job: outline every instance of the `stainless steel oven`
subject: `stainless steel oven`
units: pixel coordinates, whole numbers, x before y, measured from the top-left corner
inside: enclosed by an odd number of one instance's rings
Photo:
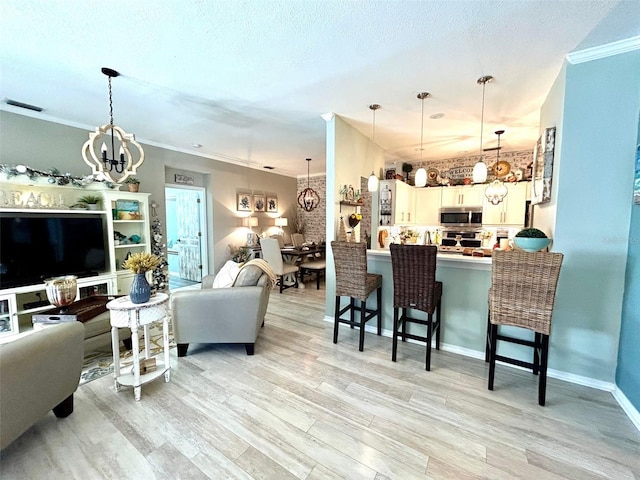
[[[474,207],[444,207],[440,209],[440,224],[444,227],[471,228],[482,227],[482,206]]]

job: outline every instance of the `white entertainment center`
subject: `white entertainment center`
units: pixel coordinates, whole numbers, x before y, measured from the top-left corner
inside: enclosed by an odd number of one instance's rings
[[[0,215],[33,214],[40,216],[95,216],[102,220],[105,249],[104,270],[94,275],[78,278],[78,299],[97,294],[106,295],[127,294],[134,275],[121,267],[128,253],[151,252],[151,237],[149,213],[149,194],[110,189],[103,184],[96,182],[85,187],[61,186],[43,183],[41,178],[33,181],[0,181]],[[0,337],[16,334],[32,328],[31,318],[33,314],[53,307],[47,300],[44,282],[39,281],[24,285],[7,287],[0,282]],[[78,204],[79,198],[89,194],[101,197],[98,210],[70,208]],[[83,231],[77,233],[82,239]]]

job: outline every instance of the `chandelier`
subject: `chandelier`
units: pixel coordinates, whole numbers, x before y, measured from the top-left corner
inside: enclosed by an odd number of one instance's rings
[[[130,176],[135,174],[144,161],[144,152],[141,146],[135,139],[135,135],[127,133],[121,128],[115,125],[113,121],[113,109],[111,79],[120,75],[118,71],[108,68],[101,68],[102,73],[108,77],[108,84],[110,119],[110,123],[96,128],[95,132],[89,133],[89,138],[82,148],[82,155],[84,162],[92,168],[93,175],[113,183],[121,184]],[[130,149],[131,144],[138,150],[136,163]],[[120,176],[114,177],[115,173]],[[98,154],[98,144],[100,153]]]
[[[375,173],[372,167],[372,172],[368,179],[368,192],[374,192],[378,190],[379,180]],[[372,142],[375,143],[375,114],[376,110],[381,108],[381,105],[377,104],[373,104],[368,107],[373,111],[372,134]],[[375,163],[374,156],[372,153],[372,163]]]
[[[297,198],[298,205],[307,212],[311,212],[313,210],[319,205],[320,199],[319,195],[312,189],[310,187],[310,177],[309,170],[311,158],[307,158],[308,167],[307,188],[306,188],[300,192]]]
[[[491,204],[497,205],[503,201],[504,197],[508,194],[508,190],[505,184],[497,178],[491,182],[485,191],[485,195]],[[500,136],[504,133],[504,130],[499,130],[494,133],[498,136],[498,145],[496,149],[496,165],[499,165],[500,140]]]
[[[482,85],[482,98],[481,115],[480,138],[480,160],[474,165],[472,176],[473,183],[484,183],[487,178],[487,165],[482,161],[483,149],[483,125],[484,115],[485,93],[485,89],[486,83],[492,82],[493,77],[489,75],[478,78],[477,83]]]
[[[420,167],[417,171],[415,177],[415,187],[424,187],[427,182],[427,173],[425,169],[422,165],[423,144],[424,108],[424,99],[429,97],[431,95],[427,92],[422,92],[417,95],[417,98],[421,100],[422,103],[421,122],[420,153],[420,158],[421,162]]]

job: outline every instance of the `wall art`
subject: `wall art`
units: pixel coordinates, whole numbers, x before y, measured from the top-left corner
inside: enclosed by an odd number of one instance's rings
[[[277,213],[278,211],[278,204],[277,197],[273,196],[268,196],[267,199],[266,207],[266,211],[269,213]]]
[[[237,193],[237,211],[252,212],[251,195],[247,193]]]
[[[550,202],[551,196],[551,192],[553,169],[555,142],[556,127],[545,128],[544,134],[538,140],[534,152],[532,171],[532,185],[531,198],[532,204],[538,204]]]
[[[263,195],[253,195],[254,209],[255,212],[265,212],[266,210],[266,203],[265,196]]]

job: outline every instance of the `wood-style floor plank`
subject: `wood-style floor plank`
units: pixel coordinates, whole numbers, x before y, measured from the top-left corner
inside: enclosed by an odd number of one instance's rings
[[[407,342],[400,346],[397,362],[391,362],[391,339],[366,332],[364,352],[358,352],[358,329],[340,326],[338,345],[332,343],[333,325],[324,321],[324,289],[273,291],[265,323],[252,356],[247,356],[243,345],[190,345],[187,357],[179,358],[171,351],[172,371],[169,384],[161,379],[143,386],[141,402],[135,402],[130,388],[116,393],[111,375],[81,386],[75,394],[75,413],[63,420],[48,414],[0,454],[0,477],[4,480],[20,480],[28,478],[66,479],[291,479],[314,480],[359,479],[373,480],[410,479],[640,479],[640,434],[609,393],[549,379],[546,407],[537,406],[537,378],[526,372],[498,364],[495,391],[487,391],[487,363],[440,350],[432,353],[432,371],[424,371],[424,346]]]

